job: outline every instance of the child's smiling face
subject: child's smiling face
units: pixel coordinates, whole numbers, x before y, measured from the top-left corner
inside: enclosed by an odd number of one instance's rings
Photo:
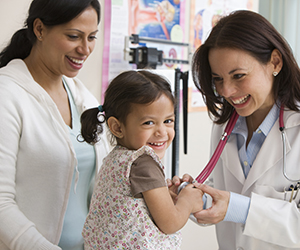
[[[154,149],[154,150],[161,160],[164,156],[166,150],[172,142],[175,134],[174,127],[174,122],[175,118],[174,111],[174,107],[173,103],[166,95],[162,94],[157,100],[150,104],[131,104],[131,111],[126,119],[126,124],[121,124],[122,139],[118,139],[118,143],[128,148],[129,149],[136,150],[145,145],[149,146]]]

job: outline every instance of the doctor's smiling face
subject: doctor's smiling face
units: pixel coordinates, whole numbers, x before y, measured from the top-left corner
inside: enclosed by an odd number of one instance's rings
[[[255,113],[264,117],[269,111],[275,102],[272,90],[274,78],[273,74],[276,70],[276,63],[280,57],[280,53],[276,50],[272,51],[271,59],[268,63],[264,64],[260,62],[249,53],[242,50],[229,48],[215,48],[210,50],[208,58],[211,69],[212,77],[213,82],[219,95],[224,97],[235,109],[240,116],[249,116]]]

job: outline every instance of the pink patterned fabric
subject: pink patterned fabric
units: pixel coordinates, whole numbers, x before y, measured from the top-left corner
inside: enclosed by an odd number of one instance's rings
[[[173,250],[180,249],[181,241],[181,236],[180,232],[170,235],[166,235],[157,228],[153,221],[143,198],[134,198],[131,193],[129,177],[132,163],[140,156],[144,154],[148,154],[163,168],[161,161],[151,147],[145,146],[136,151],[129,150],[123,147],[116,146],[108,156],[104,159],[104,163],[100,170],[93,195],[89,213],[86,220],[82,234],[85,240],[85,249],[145,249],[149,250],[154,249]]]

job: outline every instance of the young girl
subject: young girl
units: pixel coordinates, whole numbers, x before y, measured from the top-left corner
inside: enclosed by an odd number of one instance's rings
[[[89,213],[87,217],[82,234],[85,240],[85,249],[180,249],[181,237],[177,231],[183,227],[191,214],[202,209],[202,203],[198,197],[202,196],[202,192],[191,184],[181,191],[174,204],[166,184],[163,166],[160,160],[164,155],[174,136],[174,99],[168,82],[157,74],[142,70],[138,71],[127,71],[116,77],[110,84],[105,94],[105,100],[103,106],[85,111],[81,117],[82,127],[82,136],[86,142],[93,144],[98,141],[98,136],[102,132],[105,121],[116,140],[117,144],[110,154],[105,159],[97,178]]]

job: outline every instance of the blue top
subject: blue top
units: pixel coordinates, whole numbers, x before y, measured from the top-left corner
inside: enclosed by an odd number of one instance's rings
[[[71,93],[65,83],[65,87],[67,91],[72,115],[72,129],[68,126],[71,140],[75,150],[77,161],[77,168],[79,172],[79,179],[75,188],[76,170],[76,165],[75,167],[68,204],[64,220],[63,228],[59,246],[64,250],[84,250],[84,241],[81,234],[86,217],[88,213],[89,205],[89,192],[90,184],[94,176],[96,163],[96,159],[94,147],[84,142],[78,142],[77,137],[80,133],[81,127],[80,120],[80,116],[77,110]]]

